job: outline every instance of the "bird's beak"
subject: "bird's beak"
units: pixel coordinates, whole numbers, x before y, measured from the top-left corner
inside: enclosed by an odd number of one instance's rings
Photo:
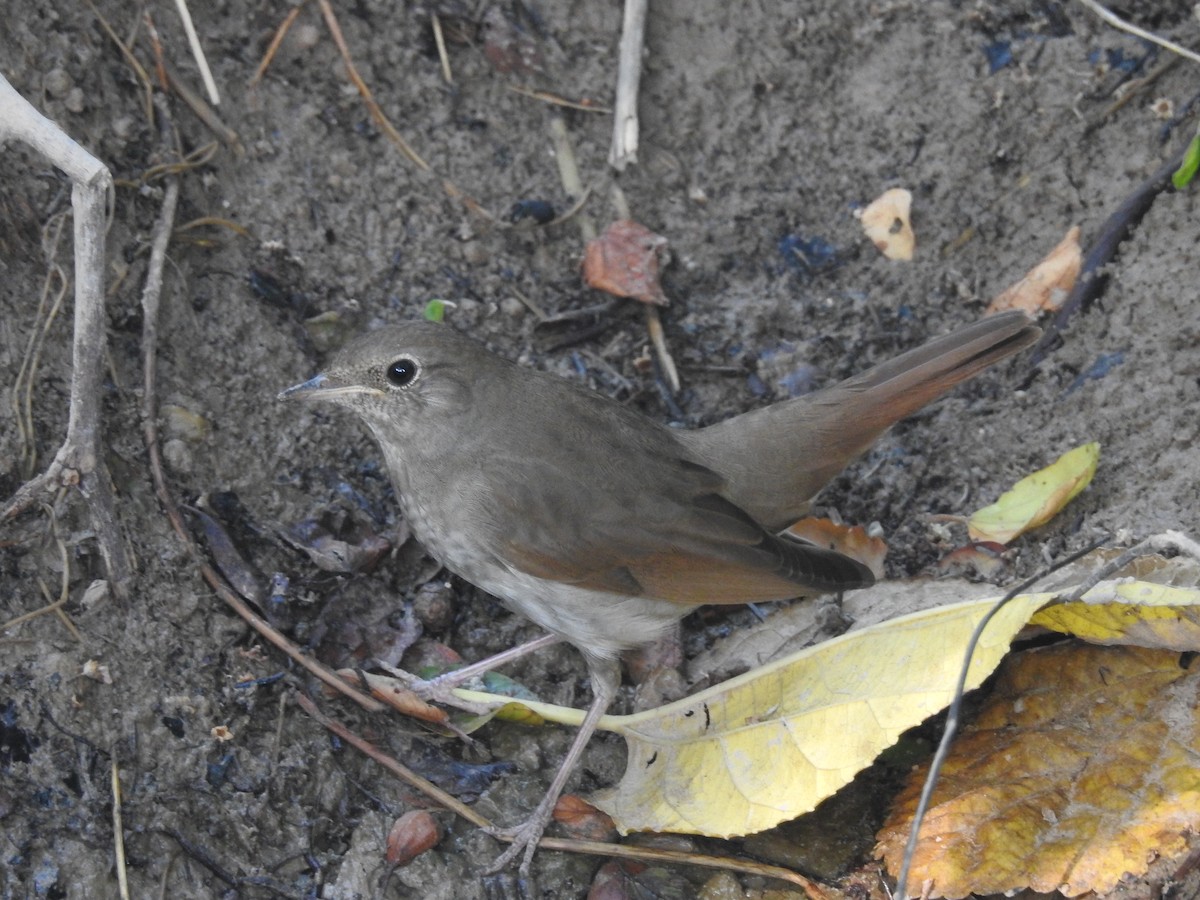
[[[326,374],[319,374],[311,379],[282,391],[277,398],[281,400],[312,400],[337,402],[350,396],[366,394],[377,395],[383,393],[376,389],[360,385],[348,384],[338,384],[330,379]]]

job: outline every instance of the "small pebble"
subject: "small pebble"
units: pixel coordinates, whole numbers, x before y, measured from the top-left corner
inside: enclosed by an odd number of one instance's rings
[[[181,439],[175,438],[164,442],[163,447],[163,458],[170,468],[182,474],[191,474],[194,465],[191,451]]]
[[[65,70],[61,68],[54,68],[43,77],[43,87],[52,98],[60,98],[66,95],[74,86],[73,82]]]
[[[128,140],[134,136],[136,129],[136,123],[133,117],[128,115],[120,115],[112,121],[112,129],[115,136],[124,141]]]
[[[413,601],[413,610],[417,619],[426,630],[433,632],[445,631],[453,622],[456,609],[456,596],[450,584],[444,581],[431,581],[422,586],[417,592]]]

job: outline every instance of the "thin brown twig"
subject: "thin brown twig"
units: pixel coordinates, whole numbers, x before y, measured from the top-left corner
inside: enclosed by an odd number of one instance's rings
[[[154,120],[153,109],[153,86],[147,72],[131,51],[124,41],[120,38],[107,20],[90,0],[83,1],[97,18],[102,28],[118,48],[126,62],[134,72],[136,77],[142,86],[144,95],[143,100],[144,105],[143,112],[148,123],[152,125]]]
[[[329,0],[318,0],[325,21],[342,57],[348,76],[358,90],[372,117],[380,128],[399,149],[422,171],[430,171],[431,167],[409,144],[392,124],[380,107],[369,88],[359,74],[354,64],[339,24]]]
[[[169,90],[169,81],[166,69],[165,56],[159,35],[150,12],[146,11],[144,15],[144,21],[151,44],[151,49],[155,64],[155,69],[160,89],[164,91]]]
[[[492,822],[453,796],[411,770],[339,722],[323,714],[313,700],[298,690],[294,695],[297,702],[306,714],[396,776],[434,801],[480,828],[489,829],[494,827]]]
[[[814,897],[825,897],[819,885],[788,869],[738,859],[602,842],[548,837],[543,837],[538,844],[541,848],[647,862],[662,862],[728,870],[782,880],[801,886]],[[480,828],[491,831],[496,827],[491,821],[402,764],[339,722],[325,715],[310,698],[300,692],[295,692],[297,704],[313,719],[408,784],[446,808]],[[507,837],[496,835],[498,839],[511,842]]]
[[[253,88],[261,81],[274,58],[286,35],[299,15],[304,4],[300,3],[292,7],[277,29],[264,53],[263,57],[249,82],[249,86]]]
[[[444,79],[449,84],[453,84],[454,82],[440,18],[436,12],[431,12],[431,24]]]
[[[21,453],[21,469],[23,477],[29,478],[36,466],[37,452],[32,404],[36,375],[44,341],[70,287],[70,282],[64,270],[57,262],[57,249],[67,217],[64,212],[55,216],[42,228],[42,243],[47,269],[31,335],[17,375],[12,395],[12,404],[16,415]],[[52,283],[56,278],[60,285],[48,312],[46,308]]]
[[[241,157],[245,152],[236,131],[224,123],[213,107],[191,89],[178,76],[171,67],[167,66],[166,71],[170,87],[185,103],[192,111],[236,156]]]
[[[534,89],[519,85],[507,85],[508,89],[512,92],[554,105],[579,111],[602,114],[610,114],[614,111],[609,107],[585,101],[574,101],[548,91]]]

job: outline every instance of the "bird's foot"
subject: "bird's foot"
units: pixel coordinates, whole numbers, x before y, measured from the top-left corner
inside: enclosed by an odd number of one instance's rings
[[[457,696],[454,691],[470,678],[455,678],[456,672],[450,672],[431,679],[423,679],[401,669],[388,665],[376,660],[376,664],[391,676],[399,681],[410,691],[423,701],[462,710],[476,715],[485,713],[491,710],[490,706],[465,700]]]
[[[548,798],[544,798],[542,802],[530,817],[519,825],[509,828],[494,827],[486,830],[493,836],[512,843],[488,868],[484,874],[489,875],[495,874],[503,870],[519,857],[523,857],[518,870],[521,878],[529,879],[533,857],[545,830],[553,816],[554,803],[547,803]]]

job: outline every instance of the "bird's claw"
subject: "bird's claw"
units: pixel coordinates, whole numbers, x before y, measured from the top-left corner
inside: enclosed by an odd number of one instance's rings
[[[486,829],[487,833],[501,840],[510,841],[510,846],[485,870],[484,875],[493,875],[503,870],[519,857],[523,857],[518,871],[521,878],[529,879],[533,858],[549,820],[538,812],[523,823],[512,828],[501,828],[496,826]]]

